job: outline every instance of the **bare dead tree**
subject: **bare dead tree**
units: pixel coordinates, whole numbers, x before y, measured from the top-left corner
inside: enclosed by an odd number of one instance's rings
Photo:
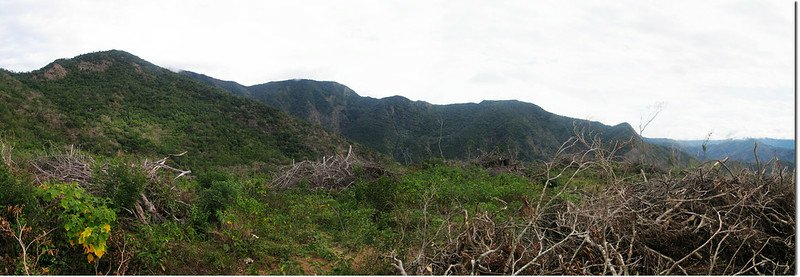
[[[179,174],[173,178],[176,179],[186,175],[191,174],[191,170],[183,170],[175,168],[166,164],[167,160],[171,157],[179,157],[184,156],[187,152],[185,151],[179,154],[173,154],[159,160],[152,162],[146,159],[143,164],[142,167],[146,170],[148,179],[153,180],[157,180],[159,171],[163,171],[164,170],[173,172]]]
[[[645,155],[648,150],[648,145],[644,142],[644,138],[643,133],[647,128],[651,124],[664,108],[666,102],[657,102],[653,104],[646,107],[647,115],[640,114],[640,121],[638,127],[639,135],[641,138],[637,145],[639,149],[639,163],[644,165],[645,161]]]
[[[437,120],[439,124],[439,132],[437,142],[439,153],[441,159],[444,159],[443,151],[442,150],[441,143],[443,136],[443,120],[441,117]]]
[[[665,102],[657,102],[657,103],[647,106],[647,115],[640,114],[640,120],[638,128],[640,136],[643,136],[644,131],[654,120],[658,115],[663,110],[665,106]]]

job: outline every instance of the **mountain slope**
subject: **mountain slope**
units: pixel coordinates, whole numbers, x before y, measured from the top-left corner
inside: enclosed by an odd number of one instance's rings
[[[36,141],[59,141],[63,135],[55,130],[64,129],[64,115],[58,111],[55,107],[42,93],[32,90],[13,76],[11,72],[0,70],[0,139],[17,138],[22,147],[33,147],[36,143],[30,143]]]
[[[461,159],[475,157],[485,152],[500,151],[523,160],[548,160],[562,143],[575,134],[576,127],[598,135],[603,141],[639,139],[634,130],[626,123],[615,126],[609,126],[596,122],[565,117],[548,112],[533,104],[516,101],[485,101],[478,103],[435,105],[420,101],[412,101],[400,96],[378,99],[360,96],[346,86],[333,82],[324,82],[309,80],[287,80],[246,87],[248,92],[241,92],[241,84],[233,93],[248,96],[328,129],[384,153],[390,154],[398,161],[410,162],[432,157],[439,157]],[[205,76],[200,81],[223,88],[220,84],[228,82]],[[196,78],[197,74],[188,72],[184,75]]]
[[[733,160],[748,163],[755,163],[756,157],[754,152],[757,143],[757,154],[760,162],[768,161],[774,158],[794,164],[795,162],[795,145],[793,140],[788,140],[764,138],[760,139],[712,140],[707,141],[701,140],[676,140],[661,138],[645,138],[647,142],[667,147],[674,148],[689,154],[701,160],[723,159],[727,157]],[[705,142],[706,148],[705,154],[702,148]]]
[[[278,110],[248,99],[231,95],[224,91],[156,66],[133,55],[120,51],[107,51],[81,55],[71,59],[60,59],[39,70],[20,74],[0,73],[0,98],[10,99],[12,109],[5,109],[0,113],[3,135],[9,139],[30,143],[75,144],[82,148],[101,155],[120,155],[131,154],[162,155],[189,152],[181,161],[188,165],[202,166],[207,165],[230,166],[260,162],[272,164],[286,162],[292,159],[313,158],[346,146],[345,140],[312,125],[293,118]]]

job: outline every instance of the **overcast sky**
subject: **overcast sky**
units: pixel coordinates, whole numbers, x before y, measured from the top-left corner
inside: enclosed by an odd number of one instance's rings
[[[661,102],[662,110],[644,132],[644,136],[683,139],[701,139],[713,131],[712,139],[751,137],[793,138],[794,132],[793,53],[793,1],[774,1],[408,1],[60,1],[0,0],[0,67],[15,71],[28,71],[41,68],[53,60],[101,50],[120,49],[167,68],[189,70],[247,85],[294,78],[338,81],[363,96],[382,97],[397,95],[438,104],[514,99],[534,103],[553,113],[615,125],[626,121],[636,128]]]

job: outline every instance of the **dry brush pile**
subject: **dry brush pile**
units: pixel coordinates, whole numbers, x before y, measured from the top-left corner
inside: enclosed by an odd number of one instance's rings
[[[353,152],[352,146],[350,146],[346,154],[338,154],[331,156],[324,156],[319,161],[305,160],[281,167],[278,174],[271,183],[272,188],[283,189],[290,188],[299,186],[302,182],[308,182],[309,186],[314,189],[344,189],[353,185],[361,172],[363,177],[377,177],[387,173],[383,168],[366,160],[361,158]]]
[[[467,214],[451,216],[428,241],[433,241],[407,251],[400,256],[393,254],[390,259],[399,274],[466,275],[470,274],[549,275],[677,275],[741,275],[769,274],[786,275],[795,274],[795,194],[794,173],[785,169],[765,170],[730,170],[722,160],[700,166],[678,177],[667,176],[643,178],[636,182],[615,177],[612,172],[601,190],[590,193],[572,189],[568,181],[555,192],[543,193],[541,198],[530,203],[525,199],[519,213],[511,218],[485,213],[471,216]],[[557,176],[567,174],[570,180],[584,170],[611,171],[614,151],[604,150],[580,137],[566,144],[562,151],[581,144],[588,150],[577,155],[559,151],[559,156],[570,156],[567,166],[554,170],[553,166],[562,166],[563,162],[548,164],[547,180],[555,180]],[[563,196],[581,194],[580,200],[569,201]]]
[[[126,165],[131,171],[144,173],[146,184],[138,194],[136,201],[131,209],[123,208],[140,222],[144,224],[170,219],[178,220],[173,209],[169,209],[167,202],[176,201],[182,204],[182,192],[176,191],[175,186],[165,187],[172,180],[187,176],[192,171],[179,169],[167,164],[170,158],[184,156],[186,152],[173,155],[155,161],[145,160],[142,164]],[[93,195],[102,195],[106,189],[100,184],[98,178],[108,177],[109,173],[107,164],[98,165],[92,157],[74,148],[71,144],[62,152],[51,153],[35,159],[30,162],[33,171],[36,184],[41,184],[47,182],[76,182]],[[99,166],[99,172],[93,170]],[[189,204],[183,203],[187,208]]]
[[[90,183],[92,179],[92,167],[96,161],[91,156],[84,154],[79,151],[72,144],[62,153],[52,154],[37,158],[29,163],[35,170],[35,180],[38,185],[48,181],[76,182],[83,185]]]

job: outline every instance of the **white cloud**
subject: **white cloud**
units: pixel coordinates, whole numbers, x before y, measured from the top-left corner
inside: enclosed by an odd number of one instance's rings
[[[516,99],[534,103],[550,111],[569,116],[591,118],[611,125],[626,121],[636,126],[643,108],[663,100],[668,105],[648,129],[645,135],[701,139],[713,128],[716,134],[763,137],[793,137],[792,50],[792,2],[775,1],[577,1],[461,1],[457,2],[437,1],[135,1],[0,1],[0,67],[18,71],[34,70],[57,58],[106,49],[123,49],[164,67],[185,69],[250,85],[279,79],[306,78],[338,81],[367,96],[383,97],[397,94],[434,103],[478,102],[485,99]]]

